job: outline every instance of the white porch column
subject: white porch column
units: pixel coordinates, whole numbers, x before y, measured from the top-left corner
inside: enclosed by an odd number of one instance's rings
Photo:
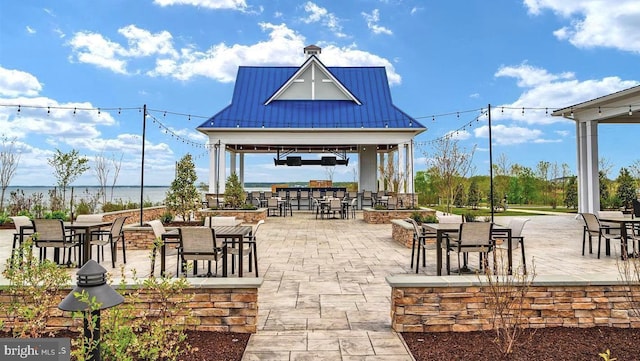
[[[361,192],[365,190],[371,191],[375,191],[377,188],[376,182],[377,178],[376,149],[376,145],[360,145],[358,153],[359,178],[358,187],[358,191]]]
[[[242,187],[244,188],[244,165],[245,153],[240,153],[239,156],[239,181]]]
[[[209,159],[211,159],[210,164],[211,167],[210,174],[214,176],[211,177],[209,189],[211,193],[224,193],[225,189],[226,171],[226,144],[218,141],[213,144],[213,156]]]
[[[414,144],[412,139],[408,144],[407,153],[407,158],[408,162],[407,169],[407,184],[406,193],[414,193],[414,184],[415,180],[414,169]]]
[[[398,179],[402,181],[398,185],[398,189],[396,189],[396,193],[405,193],[406,189],[405,185],[406,183],[407,169],[406,158],[407,154],[406,143],[402,143],[397,145],[398,157]]]
[[[584,122],[580,125],[584,130],[581,135],[579,141],[584,143],[581,147],[584,151],[584,157],[579,163],[582,168],[579,173],[584,177],[583,182],[579,183],[579,189],[581,185],[584,190],[579,193],[581,200],[579,197],[579,208],[582,212],[597,213],[600,209],[600,201],[599,178],[598,170],[599,166],[598,151],[598,122],[594,120]]]
[[[230,164],[229,168],[230,172],[229,174],[236,173],[236,175],[238,174],[237,169],[236,162],[238,153],[237,153],[234,151],[229,151],[230,157]]]
[[[380,191],[385,191],[384,176],[383,174],[386,169],[385,157],[385,153],[380,152],[378,155],[379,160],[378,161],[379,166],[377,168],[376,172],[378,175],[377,190]]]

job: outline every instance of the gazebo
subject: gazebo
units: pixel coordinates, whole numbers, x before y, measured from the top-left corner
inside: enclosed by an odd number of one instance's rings
[[[553,111],[552,116],[560,116],[576,122],[577,155],[578,195],[578,212],[597,213],[600,209],[598,138],[598,124],[625,124],[640,123],[640,86],[636,86],[618,92]]]
[[[199,126],[197,130],[209,136],[210,149],[209,193],[222,194],[225,189],[227,153],[229,153],[229,171],[237,173],[243,185],[245,177],[244,154],[274,154],[274,166],[333,166],[348,165],[350,155],[358,154],[358,190],[378,191],[384,186],[378,177],[378,169],[385,164],[385,156],[394,158],[397,179],[401,180],[397,193],[414,193],[413,150],[413,137],[426,130],[424,126],[395,106],[392,101],[385,67],[327,67],[319,60],[320,48],[312,45],[304,48],[306,59],[300,67],[282,66],[239,66],[231,103]]]

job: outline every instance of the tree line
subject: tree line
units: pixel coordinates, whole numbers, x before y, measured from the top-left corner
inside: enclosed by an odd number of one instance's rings
[[[467,207],[476,208],[482,205],[487,206],[491,203],[491,178],[487,175],[474,175],[475,170],[472,164],[475,149],[463,149],[455,139],[446,137],[435,142],[431,151],[424,153],[429,165],[426,170],[417,172],[415,179],[415,189],[421,205],[444,205],[449,212],[452,207]],[[493,203],[497,210],[507,209],[509,204],[548,206],[554,208],[561,206],[577,210],[578,194],[577,177],[572,173],[569,164],[545,161],[539,161],[534,169],[517,163],[511,163],[505,154],[500,154],[493,166]],[[601,159],[599,176],[600,190],[600,203],[602,209],[631,208],[632,200],[637,198],[640,181],[640,160],[636,160],[628,167],[622,167],[616,177],[612,179],[608,176],[612,167],[608,161]]]

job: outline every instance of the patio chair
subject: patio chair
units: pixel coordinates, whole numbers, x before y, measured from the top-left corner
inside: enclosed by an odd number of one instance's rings
[[[98,263],[100,260],[100,250],[102,253],[102,258],[104,261],[104,246],[108,244],[110,246],[112,263],[112,268],[115,268],[115,262],[117,258],[117,243],[120,239],[122,241],[123,263],[126,263],[126,250],[125,239],[123,229],[124,223],[129,216],[125,216],[123,217],[119,217],[114,220],[110,229],[108,230],[98,230],[91,232],[90,248],[92,246],[101,247],[98,251]],[[91,256],[91,249],[90,254]]]
[[[160,220],[153,220],[145,223],[152,228],[154,235],[156,241],[161,241],[163,235],[167,232],[163,224]],[[155,242],[152,250],[151,263],[151,274],[154,275],[155,266],[155,262],[157,249],[156,242]],[[166,244],[165,247],[166,250]]]
[[[55,261],[58,262],[58,253],[61,248],[62,250],[62,261],[63,261],[68,250],[69,253],[67,259],[66,265],[71,267],[71,254],[73,249],[78,250],[80,249],[81,243],[77,241],[75,235],[65,232],[63,221],[59,219],[33,219],[34,233],[38,233],[34,245],[40,249],[39,255],[42,262],[47,257],[46,250],[48,248],[53,248],[57,251],[54,254]],[[75,259],[79,259],[79,255],[77,255]]]
[[[511,237],[512,241],[511,246],[512,251],[518,248],[521,248],[523,271],[525,275],[527,273],[525,252],[524,245],[524,238],[522,235],[522,231],[525,225],[530,219],[526,218],[512,218],[507,226],[511,231]],[[494,239],[502,239],[503,241],[500,245],[496,245],[496,250],[508,250],[508,243],[506,238],[507,234],[499,234],[495,229],[493,232]]]
[[[610,228],[601,225],[597,216],[592,213],[580,213],[585,223],[583,235],[582,255],[584,256],[586,240],[587,234],[589,239],[589,247],[590,255],[592,252],[592,238],[596,236],[598,237],[598,254],[597,258],[600,258],[601,240],[605,238],[605,247],[606,255],[610,255],[610,246],[611,240],[620,240],[622,244],[624,243],[620,234],[616,233],[616,234],[608,232]],[[621,246],[622,252],[624,257],[624,245]]]
[[[468,252],[479,252],[479,268],[488,267],[488,262],[489,252],[494,252],[494,273],[496,269],[495,249],[491,235],[493,224],[489,222],[468,222],[466,223],[461,223],[457,239],[453,248],[457,251],[458,259],[458,272],[460,275],[463,271],[468,270],[467,266],[468,262]],[[463,258],[463,265],[460,261],[461,253]],[[449,238],[446,242],[449,243]]]
[[[344,214],[342,204],[342,200],[337,198],[334,198],[329,200],[329,206],[326,210],[327,217],[331,213],[333,218],[336,218],[336,213],[340,213],[341,218],[344,218]]]
[[[298,208],[299,210],[301,205],[305,204],[308,209],[311,210],[311,204],[308,191],[300,191],[299,194],[298,204]]]
[[[16,231],[13,235],[13,239],[11,255],[11,259],[13,259],[14,254],[18,246],[21,246],[23,241],[23,237],[27,236],[31,236],[33,233],[33,224],[29,217],[25,216],[14,216],[9,218],[13,219],[12,220]],[[21,238],[21,227],[31,227],[31,229],[22,229],[22,236]]]
[[[267,216],[276,216],[278,211],[278,215],[281,215],[281,209],[279,204],[277,198],[268,198],[267,203]]]
[[[373,195],[371,191],[363,191],[362,198],[362,202],[361,206],[364,207],[366,202],[367,204],[368,202],[369,206],[373,207],[374,203],[374,199]]]
[[[207,227],[179,227],[180,239],[179,255],[181,260],[183,270],[186,270],[186,261],[194,261],[193,270],[194,275],[197,275],[197,260],[208,261],[208,267],[206,277],[210,277],[214,275],[211,271],[211,261],[214,261],[216,265],[216,276],[217,274],[217,263],[222,254],[222,248],[218,247],[216,243],[215,233],[214,229]]]
[[[633,214],[635,218],[640,218],[640,201],[636,199],[633,199],[632,202],[633,210]]]
[[[258,277],[258,268],[257,245],[257,234],[259,229],[261,225],[265,223],[265,220],[259,220],[258,222],[251,232],[251,236],[244,239],[243,242],[243,255],[248,255],[249,261],[249,272],[252,272],[252,269],[255,268],[255,276]],[[227,247],[228,254],[238,255],[238,251],[233,248]],[[231,266],[235,268],[235,262],[233,262]],[[232,269],[233,274],[233,268]]]
[[[434,232],[427,232],[421,227],[417,223],[413,218],[408,218],[404,221],[411,223],[413,226],[414,231],[412,244],[411,263],[411,267],[412,269],[415,261],[416,267],[416,273],[419,273],[420,261],[420,251],[422,248],[422,266],[426,268],[426,239],[431,238],[436,238],[437,234]]]
[[[350,209],[351,207],[352,218],[355,219],[356,217],[357,204],[358,200],[357,197],[352,199],[351,198],[351,202]]]

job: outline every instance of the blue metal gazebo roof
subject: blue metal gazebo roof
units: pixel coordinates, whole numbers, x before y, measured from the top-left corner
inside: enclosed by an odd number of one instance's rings
[[[231,104],[200,125],[198,129],[203,130],[225,128],[307,128],[326,128],[409,129],[425,129],[423,125],[396,107],[392,102],[385,67],[330,67],[326,68],[362,105],[350,100],[285,100],[277,99],[265,104],[300,68],[296,67],[263,67],[241,66],[238,71]]]

